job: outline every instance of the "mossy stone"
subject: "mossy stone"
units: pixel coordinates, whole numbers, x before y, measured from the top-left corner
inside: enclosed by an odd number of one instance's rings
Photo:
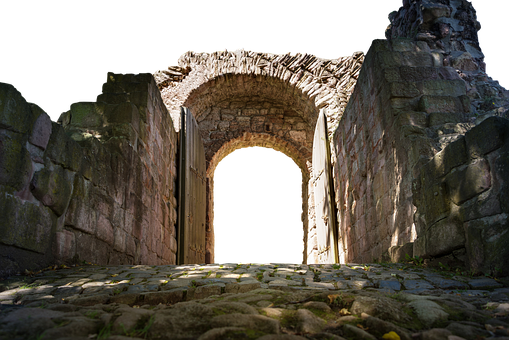
[[[0,136],[0,184],[11,187],[18,191],[22,190],[29,183],[32,172],[32,163],[30,157],[30,155],[25,146],[26,145],[28,136],[13,132],[5,131]]]
[[[10,130],[22,133],[27,133],[31,130],[34,119],[29,105],[19,92],[11,84],[0,83],[0,127],[7,128]]]

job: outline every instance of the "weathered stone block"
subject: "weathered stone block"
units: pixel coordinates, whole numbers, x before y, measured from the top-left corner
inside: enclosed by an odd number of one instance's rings
[[[128,123],[132,124],[136,131],[139,131],[139,127],[140,115],[137,106],[131,103],[121,103],[115,107],[112,111],[107,113],[107,119],[108,123]]]
[[[479,66],[474,59],[470,53],[466,52],[465,52],[458,56],[459,57],[452,58],[452,66],[457,69],[467,71],[476,71],[479,67]]]
[[[430,67],[434,65],[433,59],[431,54],[426,52],[402,52],[401,55],[402,57],[400,66],[426,67]]]
[[[454,168],[466,163],[468,159],[466,149],[464,137],[462,137],[450,144],[445,148],[434,156],[423,168],[423,173],[430,178],[423,178],[422,181],[435,180],[441,178],[450,172]]]
[[[29,132],[32,127],[34,118],[29,105],[16,88],[10,84],[0,83],[0,128],[6,128],[23,134]]]
[[[466,85],[464,81],[460,79],[452,80],[446,80],[439,79],[435,80],[427,80],[422,83],[422,91],[424,95],[435,96],[449,96],[456,97],[466,95]]]
[[[437,183],[426,188],[422,188],[423,197],[422,206],[417,208],[424,210],[425,221],[427,225],[431,225],[447,216],[450,210],[449,203],[447,199],[447,193],[445,183]]]
[[[450,7],[439,3],[423,3],[421,6],[423,18],[423,20],[425,23],[433,21],[439,18],[446,17],[450,17],[451,15],[451,11]]]
[[[30,104],[32,112],[34,113],[34,116],[38,116],[33,126],[31,136],[30,134],[29,142],[34,145],[39,147],[44,150],[45,150],[49,140],[52,130],[52,122],[49,116],[36,105],[34,104]]]
[[[423,158],[431,159],[436,152],[436,150],[432,140],[426,136],[420,134],[415,135],[410,135],[401,145],[409,148],[408,160],[410,168],[414,167]]]
[[[101,214],[97,214],[97,223],[96,234],[98,238],[99,239],[105,242],[109,245],[113,246],[114,242],[114,231],[113,227],[110,222],[105,216]]]
[[[413,257],[413,250],[414,246],[412,241],[403,245],[390,247],[388,251],[392,262],[396,263],[401,262],[407,260],[407,256],[409,257]]]
[[[74,189],[65,217],[65,225],[70,226],[78,230],[91,234],[95,234],[96,224],[96,211],[90,207],[90,191],[93,186],[91,182],[79,176],[75,176]]]
[[[394,82],[390,84],[391,97],[406,97],[411,98],[419,96],[421,93],[414,82]]]
[[[0,243],[11,245],[43,254],[48,250],[51,244],[53,236],[52,232],[55,219],[54,215],[46,208],[30,202],[22,200],[6,193],[0,193],[0,216],[3,216],[0,220]]]
[[[27,186],[32,175],[32,162],[29,153],[25,147],[26,145],[26,135],[24,136],[14,132],[6,131],[0,131],[0,184],[11,187],[17,191],[21,190]]]
[[[71,104],[70,115],[71,120],[70,124],[77,127],[86,128],[98,128],[103,126],[104,116],[103,118],[105,103],[83,102]]]
[[[450,198],[454,203],[458,205],[489,189],[491,186],[491,176],[488,162],[484,159],[478,159],[465,166],[459,168],[447,175],[446,180]]]
[[[497,215],[502,213],[501,204],[499,197],[495,192],[494,194],[494,189],[490,190],[479,195],[473,199],[466,202],[461,205],[459,211],[459,218],[463,221],[468,221],[477,219],[489,216]],[[501,194],[504,192],[502,190]]]
[[[70,261],[74,257],[76,244],[75,237],[74,233],[67,230],[63,230],[56,233],[56,239],[54,251],[54,255],[57,260],[62,261]]]
[[[407,111],[408,112],[403,112],[399,114],[397,119],[399,126],[409,125],[413,126],[417,126],[423,128],[427,126],[427,114],[423,112]]]
[[[509,228],[508,217],[506,213],[471,221],[464,224],[466,239],[466,247],[470,269],[474,271],[499,276],[505,276],[509,275],[509,264],[507,260],[509,257]]]
[[[53,210],[57,216],[61,216],[65,211],[69,203],[73,187],[74,177],[74,173],[57,165],[51,168],[46,167],[34,174],[31,184],[31,190],[33,195],[46,206]]]
[[[391,46],[393,51],[403,52],[410,51],[414,51],[416,46],[412,39],[408,38],[397,38],[390,41]]]
[[[447,113],[437,112],[433,112],[429,114],[429,125],[430,127],[437,126],[442,126],[449,123],[457,124],[463,122],[464,120],[464,114],[462,113],[457,113],[451,112]]]
[[[66,135],[65,131],[59,124],[52,122],[52,132],[44,155],[52,160],[57,164],[61,165],[65,168],[69,169],[73,171],[79,171],[81,160],[83,157],[83,152],[80,146],[76,142]]]
[[[462,103],[460,99],[456,97],[442,96],[422,96],[419,105],[419,110],[424,111],[428,113],[436,113],[434,112],[443,113],[460,113],[465,111]]]
[[[425,258],[427,254],[426,253],[426,245],[427,239],[425,235],[421,234],[414,240],[413,245],[413,257],[417,256]]]
[[[425,238],[425,253],[426,257],[436,257],[449,254],[453,251],[465,247],[465,233],[462,222],[454,218],[447,218],[437,222],[437,223],[431,226],[423,235],[419,235],[420,238]]]
[[[404,66],[399,68],[400,76],[403,81],[414,82],[418,82],[429,79],[438,79],[439,76],[437,68],[433,67],[421,67],[423,66],[415,67]]]
[[[468,153],[471,158],[478,158],[502,146],[509,136],[509,120],[499,117],[490,117],[475,127],[468,131],[465,135]]]

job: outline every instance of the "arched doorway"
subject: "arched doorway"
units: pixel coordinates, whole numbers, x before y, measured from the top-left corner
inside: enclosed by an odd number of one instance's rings
[[[291,159],[280,152],[267,148],[251,147],[237,150],[225,157],[216,168],[214,175],[215,190],[214,195],[215,259],[219,263],[264,263],[273,262],[282,263],[299,263],[303,261],[304,248],[303,244],[302,209],[301,171]]]

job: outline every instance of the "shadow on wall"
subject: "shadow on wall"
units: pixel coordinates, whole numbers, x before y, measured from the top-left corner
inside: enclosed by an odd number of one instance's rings
[[[472,273],[483,273],[495,276],[509,276],[509,266],[506,261],[509,256],[509,128],[509,120],[492,116],[446,147],[424,166],[419,177],[414,181],[414,203],[417,207],[415,218],[418,236],[414,243],[413,254],[447,266],[459,266],[466,265]]]

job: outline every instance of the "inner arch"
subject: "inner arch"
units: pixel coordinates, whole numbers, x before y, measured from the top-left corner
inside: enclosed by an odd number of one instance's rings
[[[275,150],[261,147],[250,147],[234,151],[223,159],[217,167],[214,175],[215,185],[214,199],[215,255],[215,262],[228,263],[228,262],[257,263],[277,262],[282,263],[302,263],[304,248],[301,215],[302,211],[301,188],[302,175],[300,169],[290,158]]]

